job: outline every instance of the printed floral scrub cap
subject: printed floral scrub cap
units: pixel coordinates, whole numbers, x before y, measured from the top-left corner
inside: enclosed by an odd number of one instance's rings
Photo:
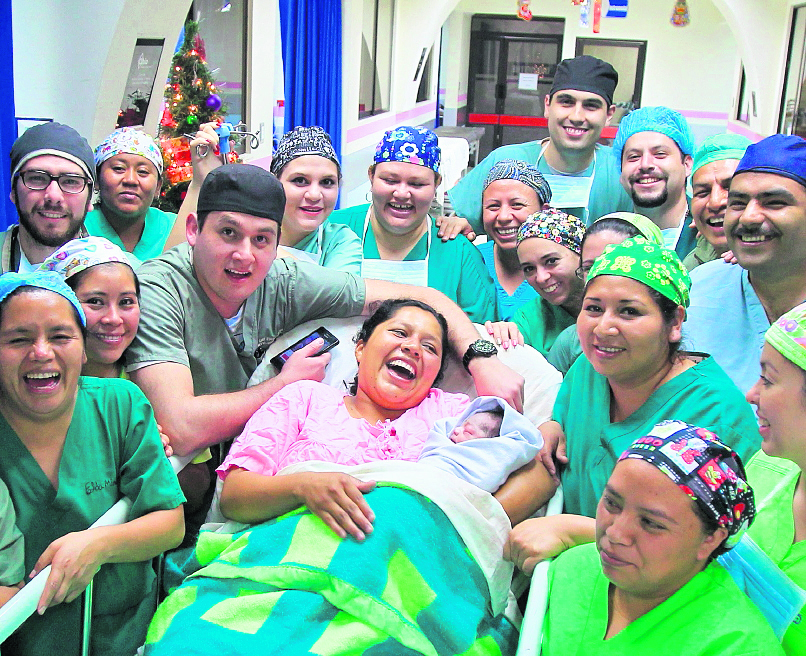
[[[615,212],[603,216],[593,221],[596,223],[605,219],[618,219],[626,222],[630,224],[634,227],[648,240],[662,246],[664,243],[663,235],[659,227],[647,217],[638,213],[628,212]]]
[[[506,159],[498,162],[492,167],[484,183],[484,190],[496,180],[513,180],[521,182],[535,191],[541,205],[551,202],[552,193],[549,184],[535,166],[520,160]]]
[[[806,370],[806,303],[802,303],[784,314],[768,329],[765,335],[765,340],[791,362],[800,368]]]
[[[103,140],[96,148],[94,158],[96,168],[100,168],[101,164],[112,157],[121,154],[131,154],[138,155],[147,159],[156,167],[158,174],[162,176],[164,163],[162,153],[152,137],[142,131],[132,127],[124,127],[114,131]]]
[[[22,287],[34,287],[44,289],[59,294],[71,303],[78,313],[82,326],[86,326],[86,319],[80,303],[74,292],[66,284],[61,276],[55,272],[36,271],[24,274],[16,273],[7,273],[0,276],[0,304],[15,290]]]
[[[696,502],[699,508],[729,533],[724,546],[729,549],[739,542],[744,532],[754,519],[755,509],[753,489],[747,484],[744,467],[738,455],[731,449],[719,441],[718,437],[708,429],[696,427],[680,421],[671,420],[656,424],[646,436],[639,438],[620,456],[619,461],[627,459],[641,459],[653,465],[670,478],[685,493]]]
[[[612,275],[630,278],[643,283],[683,307],[688,307],[689,303],[690,276],[675,252],[640,237],[634,237],[617,244],[608,245],[600,257],[595,260],[587,279],[588,285],[596,277],[602,275]]]
[[[66,243],[47,258],[38,268],[42,271],[54,271],[66,279],[90,267],[100,264],[117,262],[132,266],[125,252],[116,245],[104,238],[91,236],[72,240]]]
[[[530,215],[520,227],[517,236],[517,245],[527,238],[543,238],[561,245],[579,255],[581,251],[581,243],[586,230],[584,222],[574,216],[553,208],[549,208],[543,211]]]
[[[375,163],[400,161],[416,164],[432,169],[435,173],[439,172],[441,153],[437,136],[434,132],[422,127],[402,126],[386,132],[377,146],[374,159]]]
[[[330,138],[323,128],[316,126],[308,127],[298,126],[282,137],[272,158],[270,172],[278,177],[287,164],[297,158],[308,155],[316,155],[332,161],[336,166],[341,177],[340,165]]]

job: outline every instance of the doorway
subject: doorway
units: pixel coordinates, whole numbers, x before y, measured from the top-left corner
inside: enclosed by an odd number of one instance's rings
[[[613,99],[616,109],[610,125],[617,126],[624,115],[641,106],[641,99],[647,41],[592,38],[576,38],[576,55],[591,55],[609,63],[615,68],[619,76],[619,81]]]
[[[535,17],[528,23],[517,18],[498,15],[477,14],[472,17],[470,46],[467,125],[485,127],[485,134],[480,143],[480,157],[500,146],[548,137],[543,111],[544,98],[553,84],[553,77],[561,57],[564,25],[564,19]]]

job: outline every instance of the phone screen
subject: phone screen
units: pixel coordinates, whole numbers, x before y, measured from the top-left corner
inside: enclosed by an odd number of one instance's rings
[[[279,370],[291,356],[295,352],[319,338],[324,339],[324,344],[317,354],[317,356],[330,350],[338,344],[339,340],[331,333],[322,326],[300,340],[296,342],[283,352],[271,359],[271,363]]]

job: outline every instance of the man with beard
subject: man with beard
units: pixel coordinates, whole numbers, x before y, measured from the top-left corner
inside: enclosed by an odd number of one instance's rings
[[[0,274],[12,271],[29,272],[65,243],[78,236],[85,236],[83,229],[84,218],[91,207],[92,191],[95,182],[93,153],[86,140],[68,125],[51,122],[31,127],[16,140],[11,149],[12,180],[10,198],[17,208],[19,222],[0,234]]]
[[[759,358],[767,328],[783,314],[806,299],[806,141],[800,137],[777,134],[748,147],[731,180],[724,222],[727,245],[733,252],[740,266],[726,263],[720,259],[697,267],[692,273],[691,303],[684,329],[685,348],[709,353],[745,393],[758,380],[760,373]]]
[[[692,188],[691,211],[695,227],[698,233],[697,245],[684,260],[684,265],[690,270],[704,263],[720,258],[728,249],[723,225],[731,179],[747,148],[752,142],[744,136],[731,133],[722,133],[707,138],[696,151],[693,161],[691,179]]]
[[[695,246],[695,234],[687,226],[691,223],[685,183],[691,171],[694,139],[686,120],[681,114],[665,106],[640,108],[622,118],[613,146],[613,152],[621,168],[621,184],[632,197],[635,211],[648,217],[662,230],[666,247],[675,251],[682,260]]]
[[[549,139],[502,146],[494,150],[456,184],[448,193],[457,216],[466,218],[476,232],[481,232],[482,198],[486,176],[496,163],[505,159],[516,159],[535,165],[548,182],[552,192],[552,205],[584,220],[588,225],[601,216],[615,211],[632,211],[632,203],[619,184],[618,171],[611,157],[611,149],[597,143],[604,127],[608,125],[615,111],[613,96],[618,80],[618,72],[608,63],[588,54],[561,61],[557,68],[551,90],[544,98],[544,110],[548,123]]]

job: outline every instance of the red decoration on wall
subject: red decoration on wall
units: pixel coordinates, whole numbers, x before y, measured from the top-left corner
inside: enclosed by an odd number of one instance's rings
[[[599,33],[600,31],[601,14],[602,4],[602,0],[593,0],[593,25],[592,29],[593,33]]]
[[[518,0],[518,7],[517,16],[522,19],[528,21],[532,19],[532,13],[529,7],[531,0]]]

